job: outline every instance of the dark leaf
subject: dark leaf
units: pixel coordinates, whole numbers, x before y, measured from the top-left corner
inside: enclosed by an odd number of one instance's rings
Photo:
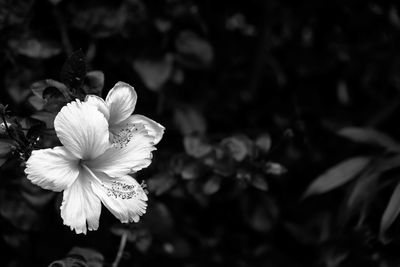
[[[400,181],[396,186],[392,194],[388,204],[385,210],[381,219],[380,228],[380,238],[382,242],[387,243],[389,240],[385,235],[387,229],[390,227],[397,217],[400,211]]]
[[[190,161],[185,164],[182,170],[181,175],[183,179],[188,180],[195,179],[200,177],[205,174],[206,170],[206,166],[197,161]]]
[[[13,146],[13,142],[9,140],[5,139],[0,139],[0,158],[6,157],[8,155],[11,150]]]
[[[370,161],[370,158],[366,157],[354,157],[346,160],[332,167],[325,172],[316,179],[312,183],[308,188],[302,197],[307,197],[311,195],[324,193],[334,189],[346,183],[354,178],[362,171],[363,171]]]
[[[161,89],[165,83],[169,80],[173,71],[173,57],[171,54],[167,54],[161,59],[157,61],[153,60],[138,60],[134,61],[133,66],[135,70],[139,75],[147,88],[153,91],[157,91]]]
[[[269,134],[267,133],[266,133],[257,137],[257,138],[255,142],[256,147],[262,151],[263,153],[267,153],[270,151],[271,145],[271,138]]]
[[[104,259],[103,255],[99,253],[99,252],[95,250],[90,248],[75,247],[71,249],[71,250],[68,254],[69,257],[77,256],[81,256],[85,261],[88,267],[103,267]]]
[[[213,165],[213,170],[215,173],[220,175],[224,177],[227,177],[234,174],[235,170],[235,163],[233,159],[229,158],[221,158],[223,159],[216,160],[214,166]]]
[[[30,230],[36,229],[38,227],[39,217],[36,211],[31,208],[26,201],[25,201],[20,197],[15,196],[15,192],[9,191],[11,192],[0,192],[0,215],[7,220],[17,228],[25,231]]]
[[[4,233],[3,232],[2,237],[7,244],[11,247],[15,249],[20,251],[24,249],[26,249],[27,245],[28,247],[30,242],[29,236],[27,232],[17,231],[13,232],[10,232]]]
[[[152,237],[150,233],[147,229],[138,229],[138,230],[136,233],[137,237],[135,243],[136,248],[141,252],[143,253],[147,252],[150,247],[152,243]]]
[[[160,202],[156,202],[152,201],[149,206],[146,214],[143,218],[146,226],[148,226],[151,232],[155,235],[159,235],[163,236],[168,235],[171,231],[174,225],[174,221],[171,213],[166,205]]]
[[[202,138],[195,136],[185,136],[183,141],[185,150],[187,154],[191,156],[196,158],[200,158],[206,155],[212,151],[212,146],[205,142]]]
[[[82,9],[79,5],[75,8],[73,16],[72,25],[80,30],[84,31],[96,38],[104,38],[109,37],[113,35],[120,34],[128,18],[132,16],[132,12],[130,14],[126,8],[115,8],[114,6],[100,5],[91,5],[90,7]]]
[[[22,187],[21,193],[22,197],[32,206],[37,209],[40,209],[44,207],[55,197],[56,193],[48,190],[45,190],[36,185],[32,184],[28,179],[23,179],[21,182],[21,189]]]
[[[163,194],[167,192],[176,184],[176,180],[175,177],[167,173],[161,173],[152,177],[146,181],[148,188],[148,190],[158,196]]]
[[[375,192],[378,188],[376,185],[377,180],[379,177],[379,173],[374,172],[369,174],[363,175],[358,179],[357,180],[348,198],[347,203],[348,207],[351,208],[358,208],[362,202],[369,200],[371,200],[371,196],[375,196]]]
[[[85,55],[81,49],[72,53],[72,54],[69,58],[64,64],[61,70],[60,76],[60,80],[71,89],[76,90],[82,86],[85,78],[86,72],[86,68]]]
[[[184,238],[180,236],[175,233],[173,236],[174,237],[163,244],[164,251],[170,256],[176,258],[187,258],[191,253],[191,249],[190,245]]]
[[[203,186],[203,190],[204,194],[209,195],[214,194],[219,191],[220,187],[221,187],[222,177],[218,175],[213,175],[212,177],[207,180],[207,181]]]
[[[256,174],[252,176],[251,181],[251,185],[256,188],[263,191],[267,191],[269,187],[267,181],[266,182],[266,177],[261,174]]]
[[[35,95],[33,95],[28,98],[28,100],[29,104],[36,110],[43,110],[45,103],[45,101],[41,98]]]
[[[267,162],[264,167],[264,172],[267,174],[273,175],[277,175],[277,176],[285,174],[287,171],[287,170],[284,166],[279,163],[273,162]]]
[[[174,115],[174,121],[180,131],[182,135],[187,135],[204,134],[206,131],[206,122],[204,118],[201,113],[197,110],[191,107],[185,107],[187,108],[176,109]]]
[[[53,87],[49,87],[44,90],[43,95],[44,101],[45,99],[44,109],[47,111],[56,113],[56,112],[60,111],[63,106],[66,105],[68,101],[65,97],[57,88]]]
[[[175,43],[176,49],[178,53],[177,57],[178,61],[188,67],[193,68],[201,68],[206,67],[210,65],[212,61],[214,56],[213,49],[209,42],[199,36],[193,32],[189,31],[183,31],[178,37]]]
[[[338,134],[344,137],[356,142],[365,143],[369,144],[376,145],[383,147],[390,151],[400,151],[400,144],[385,134],[374,129],[354,127],[347,127],[338,131]]]
[[[9,41],[9,45],[16,53],[32,58],[41,59],[45,59],[50,58],[61,53],[61,47],[57,44],[47,40],[42,40],[35,38],[24,38],[18,40],[14,39]]]
[[[259,198],[256,205],[255,203],[248,201],[244,207],[248,211],[244,211],[248,214],[248,222],[252,228],[256,231],[261,232],[268,232],[272,229],[276,222],[279,212],[276,202],[271,198],[264,195]]]
[[[228,151],[229,155],[239,162],[244,160],[247,156],[251,154],[252,149],[252,145],[251,141],[247,138],[239,136],[234,136],[232,137],[226,138],[221,141],[221,145]]]
[[[0,168],[7,160],[7,158],[5,157],[1,158],[0,159]]]
[[[67,256],[66,258],[52,262],[49,266],[50,267],[89,267],[89,265],[87,264],[82,256]]]
[[[71,98],[69,94],[69,91],[65,84],[59,82],[51,79],[47,79],[39,81],[38,81],[32,84],[30,88],[33,93],[37,96],[42,99],[45,99],[45,90],[49,88],[55,88],[66,98],[64,99],[70,100]]]
[[[83,89],[86,94],[92,94],[100,96],[102,95],[102,91],[104,86],[104,79],[105,81],[104,73],[101,71],[91,71],[86,74],[86,75]]]
[[[45,123],[46,127],[50,129],[53,128],[54,128],[54,121],[56,114],[54,113],[43,111],[39,111],[32,115],[31,118],[36,119]]]

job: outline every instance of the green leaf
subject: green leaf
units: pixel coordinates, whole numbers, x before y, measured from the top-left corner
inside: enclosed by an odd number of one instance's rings
[[[389,241],[387,237],[385,235],[386,230],[390,227],[397,217],[400,211],[400,181],[396,186],[392,194],[388,204],[385,210],[381,219],[380,228],[380,238],[382,242],[386,243]]]
[[[366,157],[355,157],[346,160],[334,166],[329,169],[324,173],[317,178],[308,188],[304,194],[303,198],[307,197],[311,195],[324,193],[332,190],[348,182],[352,179],[356,177],[370,162],[370,158]]]
[[[385,134],[374,129],[355,127],[347,127],[342,129],[337,132],[339,135],[349,139],[355,142],[363,143],[380,146],[385,148],[391,151],[400,151],[400,144]]]

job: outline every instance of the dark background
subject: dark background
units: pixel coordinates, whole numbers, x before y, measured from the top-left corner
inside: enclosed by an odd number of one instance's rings
[[[6,117],[27,140],[27,150],[0,151],[3,160],[0,169],[0,266],[46,266],[59,259],[57,266],[103,266],[90,257],[104,257],[104,266],[110,266],[115,259],[122,233],[129,235],[120,266],[396,266],[400,263],[398,224],[395,220],[400,208],[400,192],[392,194],[399,179],[399,147],[395,140],[399,137],[400,87],[400,11],[394,1],[287,1],[267,0],[228,1],[138,0],[110,1],[0,0],[0,103],[8,106]],[[61,195],[40,189],[30,183],[23,174],[24,163],[30,150],[58,145],[49,120],[65,102],[57,89],[50,85],[44,100],[33,98],[32,83],[52,78],[63,83],[79,98],[90,92],[104,97],[118,80],[134,85],[138,95],[136,113],[152,118],[166,127],[166,132],[155,153],[152,165],[135,176],[149,185],[149,210],[138,224],[122,225],[103,207],[99,231],[78,236],[62,224],[59,214]],[[85,77],[85,84],[73,85],[65,73]],[[74,246],[92,249],[68,253]],[[317,177],[321,178],[318,185],[309,186]],[[338,167],[332,172],[325,171],[333,166]],[[3,133],[2,140],[10,138]]]

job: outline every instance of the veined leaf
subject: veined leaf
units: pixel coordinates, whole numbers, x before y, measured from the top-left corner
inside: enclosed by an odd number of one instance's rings
[[[385,235],[386,230],[390,227],[400,213],[400,181],[396,186],[382,217],[380,227],[380,238],[382,242],[386,243],[389,241],[387,237]]]
[[[366,157],[355,157],[346,160],[334,166],[329,169],[324,173],[317,178],[308,188],[304,194],[303,198],[307,197],[311,195],[324,193],[332,190],[346,183],[357,176],[368,164],[370,162],[370,158]]]
[[[374,129],[355,127],[345,127],[337,132],[338,134],[355,142],[365,143],[369,144],[376,145],[383,147],[391,151],[400,151],[400,144],[385,134]]]

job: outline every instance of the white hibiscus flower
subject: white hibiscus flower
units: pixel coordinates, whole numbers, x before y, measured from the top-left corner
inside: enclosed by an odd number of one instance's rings
[[[111,135],[111,140],[113,141],[114,145],[123,146],[130,140],[132,132],[135,128],[143,126],[154,139],[153,141],[155,145],[160,141],[163,135],[165,128],[156,122],[142,115],[132,115],[133,111],[134,111],[137,99],[137,95],[134,88],[128,84],[123,82],[118,82],[109,92],[105,101],[101,98],[95,95],[88,95],[85,100],[86,102],[96,106],[99,111],[103,113],[109,124],[109,128]]]
[[[109,125],[104,115],[90,104],[78,100],[64,106],[55,118],[54,124],[56,133],[63,145],[50,149],[44,149],[33,151],[31,156],[28,160],[25,171],[29,180],[45,189],[56,191],[63,191],[63,199],[61,207],[61,216],[65,224],[77,233],[86,233],[87,229],[92,230],[98,230],[102,202],[122,223],[138,221],[140,216],[146,212],[147,202],[147,196],[136,180],[127,174],[142,169],[150,164],[156,136],[150,134],[143,124],[139,124],[130,130],[128,139],[118,145],[118,140],[114,139],[114,143],[110,143]],[[111,113],[115,119],[125,117],[118,115],[114,109]]]

